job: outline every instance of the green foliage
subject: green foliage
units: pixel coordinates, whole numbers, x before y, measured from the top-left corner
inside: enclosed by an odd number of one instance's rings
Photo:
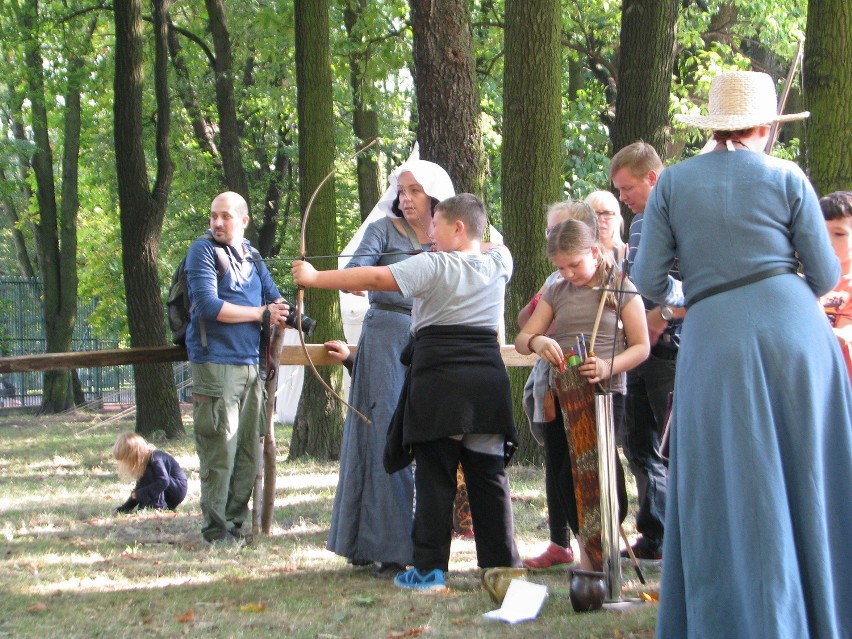
[[[753,70],[766,71],[782,82],[795,54],[798,39],[804,37],[806,3],[801,0],[781,0],[777,2],[734,0],[714,0],[708,3],[710,13],[698,11],[694,8],[681,13],[678,28],[679,53],[672,87],[671,114],[705,113],[710,81],[718,73],[731,70]],[[683,148],[688,156],[698,151],[706,141],[706,132],[673,122],[673,145],[675,149]],[[714,24],[716,13],[732,7],[733,20],[722,24]]]
[[[563,107],[563,149],[565,160],[564,174],[565,178],[565,198],[581,199],[593,191],[607,188],[609,183],[608,170],[609,159],[608,150],[609,134],[606,126],[601,122],[600,115],[608,108],[603,90],[599,83],[587,80],[585,88],[579,91],[576,98],[572,101],[565,100]]]
[[[112,130],[113,30],[111,13],[79,0],[42,0],[38,32],[42,43],[54,157],[61,157],[63,138],[60,116],[68,62],[74,54],[86,56],[80,167],[79,271],[81,295],[98,297],[97,327],[126,335]],[[248,0],[225,5],[234,59],[234,74],[244,167],[248,175],[252,212],[259,215],[271,183],[275,180],[281,193],[274,253],[295,255],[300,221],[298,186],[293,1],[284,0]],[[367,1],[349,37],[343,25],[342,2],[331,2],[331,60],[334,82],[338,247],[345,245],[358,223],[357,190],[354,162],[343,161],[358,145],[352,130],[351,53],[360,60],[356,75],[368,107],[377,113],[382,140],[380,162],[386,174],[408,156],[414,141],[417,116],[411,68],[411,34],[407,0]],[[708,0],[709,12],[701,11],[694,2],[679,14],[677,58],[671,104],[671,113],[699,112],[705,104],[710,77],[723,68],[764,68],[782,78],[805,26],[805,0]],[[616,71],[621,3],[614,0],[574,0],[563,4],[564,79],[563,84],[563,136],[565,195],[576,197],[607,184],[608,125],[612,96],[604,91]],[[185,86],[172,67],[172,151],[176,169],[165,219],[160,257],[162,288],[190,242],[206,227],[209,202],[225,186],[217,160],[201,147],[191,126],[193,117],[182,101]],[[16,96],[27,89],[21,57],[25,40],[19,20],[26,2],[0,2],[0,35],[4,44],[0,90],[0,201],[15,204],[23,219],[19,226],[33,251],[30,221],[39,213],[34,199],[27,202],[22,188],[34,178],[19,173],[32,151],[32,141],[12,138],[14,119],[29,120],[28,103],[15,113]],[[500,222],[504,0],[472,0],[472,25],[482,110],[483,141],[487,156],[486,198],[499,229]],[[216,128],[217,116],[213,70],[204,48],[213,49],[204,3],[174,3],[170,11],[199,113]],[[693,153],[703,142],[702,133],[674,125],[672,157]],[[0,255],[0,273],[18,273],[6,223]],[[90,50],[81,49],[79,36],[93,16],[99,20]],[[569,62],[582,63],[581,89],[569,96]],[[153,117],[145,117],[148,163],[153,171]],[[150,74],[144,80],[145,114],[154,114]],[[288,284],[288,265],[280,261],[273,266],[278,283]],[[734,9],[732,21],[720,27],[714,20],[728,6]],[[795,158],[797,142],[775,152]],[[289,161],[283,173],[274,169],[277,155]],[[151,47],[150,24],[146,23],[146,41]]]

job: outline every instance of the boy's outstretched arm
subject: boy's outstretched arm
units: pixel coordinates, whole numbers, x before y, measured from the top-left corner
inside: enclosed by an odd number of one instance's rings
[[[399,287],[389,268],[385,266],[368,266],[339,270],[318,271],[310,264],[301,260],[297,260],[292,263],[292,272],[294,283],[298,286],[306,288],[334,289],[343,290],[367,290],[400,291]]]

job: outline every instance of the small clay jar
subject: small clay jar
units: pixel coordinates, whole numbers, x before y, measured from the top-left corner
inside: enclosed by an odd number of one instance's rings
[[[606,587],[605,574],[601,572],[573,569],[569,569],[570,583],[569,597],[573,608],[576,612],[585,612],[601,609],[606,595]]]

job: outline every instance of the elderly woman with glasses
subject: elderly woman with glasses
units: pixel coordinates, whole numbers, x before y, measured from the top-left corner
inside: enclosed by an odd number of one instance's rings
[[[621,265],[624,259],[627,247],[622,238],[624,227],[624,221],[620,211],[619,203],[615,196],[609,191],[593,191],[584,200],[594,211],[597,217],[600,243],[603,247],[613,252],[615,264]]]

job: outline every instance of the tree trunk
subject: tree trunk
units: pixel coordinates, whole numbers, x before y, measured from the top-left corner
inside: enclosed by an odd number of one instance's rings
[[[482,196],[484,192],[485,159],[481,135],[479,93],[475,75],[475,62],[470,22],[470,3],[466,0],[409,0],[413,30],[414,75],[418,114],[417,137],[421,159],[432,161],[443,167],[452,179],[456,192],[470,192]]]
[[[362,40],[355,31],[360,17],[367,7],[367,0],[350,0],[344,8],[344,21],[350,43],[349,65],[350,69],[350,80],[353,96],[353,131],[360,141],[360,147],[379,136],[378,119],[377,113],[366,105],[363,88],[365,70],[369,57],[369,51],[364,51]],[[372,150],[357,155],[357,170],[359,201],[361,220],[366,220],[382,193],[378,162],[376,158],[378,151]]]
[[[296,183],[294,177],[295,169],[287,150],[292,146],[292,142],[288,135],[288,131],[282,127],[279,131],[278,142],[272,171],[269,175],[260,221],[257,225],[258,231],[258,240],[257,247],[262,256],[273,256],[279,252],[281,243],[276,234],[279,225],[283,228],[287,229],[294,201],[292,184]],[[286,193],[285,197],[282,206],[282,195]]]
[[[31,105],[32,127],[35,149],[31,163],[35,178],[39,214],[34,229],[44,296],[43,313],[47,352],[67,352],[70,348],[76,316],[77,292],[76,247],[76,224],[79,205],[78,190],[78,162],[80,142],[80,77],[83,63],[73,50],[68,52],[67,85],[64,97],[64,149],[62,161],[61,212],[57,203],[44,77],[44,66],[40,48],[37,0],[32,0],[21,14],[22,26],[30,36],[27,40],[25,55],[28,91]],[[44,372],[41,413],[57,413],[74,406],[70,370]],[[89,36],[96,25],[92,21]]]
[[[265,434],[262,441],[262,455],[258,470],[258,479],[253,496],[253,533],[269,535],[272,527],[276,487],[276,475],[277,452],[274,422],[276,399],[275,395],[277,388],[281,354],[284,343],[285,330],[277,329],[273,326],[269,342],[270,356],[270,364],[267,370],[271,373],[265,382],[266,394],[266,415]]]
[[[230,37],[226,21],[224,3],[220,0],[206,0],[210,31],[214,45],[215,59],[214,63],[216,98],[219,121],[219,148],[224,174],[225,183],[229,190],[239,193],[247,203],[251,202],[247,178],[242,162],[240,126],[238,122],[234,92],[233,65]],[[246,237],[254,243],[257,238],[256,228],[252,222],[246,230]]]
[[[662,157],[666,157],[669,137],[669,104],[672,74],[674,69],[678,3],[671,1],[662,2],[658,0],[622,0],[622,11],[618,76],[614,127],[611,132],[612,153],[634,142],[642,140],[652,145]]]
[[[330,179],[318,193],[310,210],[306,210],[308,202],[323,179],[334,170],[334,121],[332,83],[330,61],[328,0],[295,0],[297,103],[299,144],[300,200],[304,215],[302,223],[306,228],[306,238],[310,238],[310,252],[314,254],[333,254],[337,251],[334,179]],[[342,408],[307,369],[304,384],[294,423],[289,455],[294,458],[307,455],[322,459],[335,459],[339,454],[343,417]],[[340,337],[342,330],[337,291],[311,289],[305,294],[307,307],[301,311],[321,320],[312,338],[317,343]],[[336,368],[321,371],[322,378],[337,390],[341,388],[341,372]]]
[[[852,40],[852,8],[847,0],[809,0],[804,57],[804,93],[806,108],[812,113],[806,125],[805,164],[817,193],[824,195],[834,191],[852,188],[852,119],[849,114],[852,103]]]
[[[560,171],[561,77],[560,0],[507,0],[505,24],[504,109],[502,162],[502,195],[504,232],[511,246],[515,261],[514,274],[508,290],[505,317],[507,336],[517,335],[517,312],[528,303],[552,269],[545,255],[545,212],[548,205],[561,199],[562,181]],[[522,441],[518,459],[540,459],[539,447],[535,445],[529,431],[521,400],[523,386],[529,373],[528,368],[510,368],[509,372],[513,387],[513,401]]]
[[[141,0],[123,0],[114,6],[116,43],[115,50],[114,107],[114,134],[123,254],[122,258],[131,346],[153,346],[167,343],[157,266],[162,224],[174,168],[169,153],[169,103],[167,81],[167,16],[168,0],[153,0],[155,51],[154,78],[156,101],[156,176],[153,189],[149,193],[142,123],[143,36],[142,31]],[[169,438],[184,434],[171,363],[156,364],[139,364],[134,366],[137,405],[136,430],[143,435],[162,429]]]
[[[222,161],[213,135],[214,129],[211,123],[206,117],[199,103],[197,94],[194,88],[190,72],[184,63],[181,46],[172,22],[169,19],[169,30],[168,34],[169,52],[176,78],[175,89],[182,102],[191,122],[192,129],[200,149],[210,155],[217,169],[222,170]]]
[[[23,155],[18,158],[18,166],[10,167],[10,171],[17,173],[17,179],[8,179],[3,167],[0,167],[0,181],[12,184],[19,184],[18,193],[10,192],[2,196],[2,208],[7,218],[7,222],[12,235],[16,259],[21,276],[28,278],[36,277],[36,273],[30,256],[25,237],[19,226],[21,218],[19,211],[25,210],[32,198],[32,193],[27,177],[31,168],[31,160]],[[16,79],[8,79],[6,90],[8,97],[8,112],[10,133],[15,140],[24,144],[28,143],[27,132],[22,111],[25,96],[16,88]]]
[[[20,184],[18,193],[9,193],[3,196],[0,202],[0,210],[5,216],[5,222],[11,233],[16,261],[20,275],[26,278],[33,278],[37,276],[29,255],[26,239],[19,227],[21,220],[19,209],[19,202],[29,202],[32,194],[26,179],[29,167],[29,162],[25,162],[22,167],[23,179],[16,183]],[[0,182],[12,184],[16,182],[7,178],[5,171],[0,166]],[[25,138],[15,138],[21,140]]]

